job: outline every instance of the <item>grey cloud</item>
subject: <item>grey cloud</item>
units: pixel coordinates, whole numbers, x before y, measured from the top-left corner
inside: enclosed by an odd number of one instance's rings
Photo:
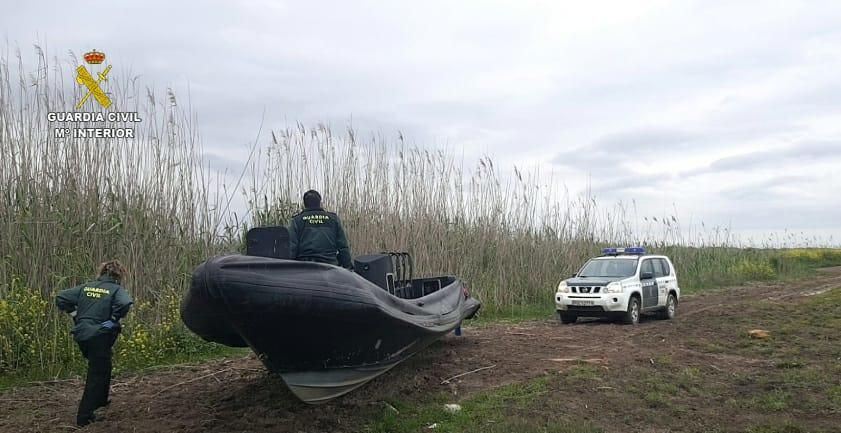
[[[767,200],[746,204],[731,202],[721,207],[707,210],[704,215],[705,220],[731,223],[735,227],[757,229],[772,231],[777,230],[810,228],[814,229],[829,228],[837,228],[841,217],[841,210],[837,207],[828,207],[823,203],[792,203],[774,200]]]
[[[646,152],[659,151],[666,147],[671,148],[684,148],[704,138],[700,134],[687,132],[687,131],[663,129],[648,129],[633,131],[607,136],[596,142],[595,147],[607,151],[619,151],[626,152],[630,151],[639,152]]]
[[[205,152],[202,157],[203,160],[212,171],[227,175],[238,175],[248,168],[244,162],[213,153]]]
[[[704,139],[703,135],[686,131],[667,129],[657,129],[653,128],[628,131],[604,136],[589,146],[560,152],[551,160],[555,164],[576,168],[584,166],[589,170],[600,171],[604,170],[611,171],[617,163],[631,159],[663,153],[669,153],[674,151],[689,148]]]
[[[620,176],[613,176],[598,178],[594,179],[593,191],[597,193],[603,193],[618,196],[627,192],[632,191],[636,194],[642,193],[644,189],[661,188],[664,183],[671,181],[674,178],[670,175],[659,173],[654,173],[650,174],[632,174]]]
[[[831,140],[829,141],[817,141],[807,142],[780,149],[753,152],[719,159],[704,167],[683,173],[684,176],[695,176],[733,171],[740,171],[745,172],[765,168],[778,168],[782,166],[791,166],[790,164],[801,164],[814,162],[827,159],[841,159],[841,140]]]
[[[733,2],[676,3],[650,10],[638,4],[624,12],[619,4],[610,12],[634,17],[605,27],[580,24],[599,21],[603,12],[584,3],[556,7],[531,3],[427,2],[422,4],[321,2],[317,4],[267,1],[191,3],[187,2],[95,3],[84,0],[45,7],[35,2],[9,2],[8,14],[0,14],[0,26],[25,52],[37,34],[46,39],[44,46],[51,53],[79,52],[94,47],[113,56],[116,70],[139,73],[144,86],[175,89],[183,106],[188,86],[209,163],[213,168],[238,172],[266,112],[260,144],[268,143],[268,131],[300,123],[311,126],[324,122],[341,131],[351,123],[363,137],[371,133],[393,138],[401,130],[409,142],[424,145],[445,143],[471,166],[473,157],[489,153],[500,167],[542,160],[558,167],[562,178],[577,180],[602,196],[648,200],[643,208],[683,199],[688,209],[726,221],[760,190],[770,203],[760,217],[737,220],[748,226],[773,225],[792,197],[784,190],[786,180],[805,187],[809,181],[796,177],[819,162],[839,157],[837,129],[814,124],[841,114],[837,101],[841,96],[836,73],[841,57],[835,48],[841,41],[841,2],[820,2],[807,7],[780,5],[764,8]],[[829,140],[750,153],[756,143],[797,143],[798,137],[825,137]],[[696,203],[686,199],[687,191],[719,192],[715,203]],[[686,158],[698,155],[716,162],[687,174]],[[667,174],[634,172],[644,157],[656,162]],[[762,179],[769,167],[779,172],[780,179]],[[824,218],[838,215],[805,206]],[[576,19],[567,26],[557,20],[572,16]],[[745,183],[741,188],[724,185],[731,181]],[[96,22],[97,26],[79,26],[79,22]]]
[[[763,181],[748,184],[730,188],[726,188],[720,191],[721,196],[735,200],[757,200],[766,201],[771,199],[782,202],[795,198],[800,194],[780,190],[781,188],[790,187],[802,187],[818,181],[816,177],[812,176],[794,175],[772,177]]]

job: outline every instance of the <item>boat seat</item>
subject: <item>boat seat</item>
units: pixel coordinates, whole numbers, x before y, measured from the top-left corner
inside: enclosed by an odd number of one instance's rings
[[[267,257],[281,259],[289,259],[289,234],[287,228],[283,226],[267,226],[253,228],[248,231],[246,235],[246,255],[253,256]]]

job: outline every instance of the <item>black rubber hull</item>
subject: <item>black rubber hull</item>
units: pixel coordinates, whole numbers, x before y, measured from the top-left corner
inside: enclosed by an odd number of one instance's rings
[[[209,260],[195,270],[191,289],[182,305],[182,318],[188,327],[206,340],[232,346],[250,346],[269,369],[284,376],[291,388],[313,386],[328,391],[296,394],[306,401],[316,402],[334,397],[329,390],[346,392],[382,373],[454,329],[464,319],[472,317],[480,307],[479,301],[465,297],[462,281],[452,277],[441,279],[447,284],[432,294],[416,299],[399,299],[354,273],[338,267],[316,263],[247,256],[221,256]]]

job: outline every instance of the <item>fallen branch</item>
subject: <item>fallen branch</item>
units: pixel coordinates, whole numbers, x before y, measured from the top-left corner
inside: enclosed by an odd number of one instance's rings
[[[132,386],[133,385],[140,380],[141,380],[141,376],[134,376],[124,381],[118,381],[112,382],[111,389],[118,389],[124,387]]]
[[[162,389],[156,393],[151,396],[154,398],[162,393],[174,388],[181,386],[204,379],[209,377],[213,377],[219,374],[227,372],[234,370],[234,368],[228,368],[221,370],[208,374],[186,381],[175,384]]]
[[[205,365],[204,361],[195,363],[179,364],[174,365],[166,364],[159,364],[145,367],[138,370],[134,373],[137,374],[161,371],[175,371],[188,369],[196,369]],[[252,357],[250,354],[242,357],[223,359],[213,363],[224,366],[234,363],[238,363],[244,360],[246,360]]]
[[[552,358],[550,359],[545,359],[545,361],[560,362],[582,362],[596,364],[601,364],[606,362],[606,360],[602,358],[591,358],[587,359],[583,358]]]
[[[483,367],[463,373],[448,378],[441,382],[442,385],[450,383],[452,380],[471,374],[496,367],[496,363],[494,365]]]
[[[80,380],[77,378],[69,378],[67,379],[61,379],[51,380],[39,381],[27,382],[27,385],[40,386],[46,385],[50,385],[63,383],[76,382]]]

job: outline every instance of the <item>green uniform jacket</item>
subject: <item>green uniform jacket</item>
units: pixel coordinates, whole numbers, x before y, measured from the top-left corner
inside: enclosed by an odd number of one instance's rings
[[[102,323],[109,320],[116,322],[119,328],[119,320],[127,314],[133,302],[127,291],[112,278],[107,276],[101,276],[97,280],[85,283],[78,286],[60,291],[56,299],[56,304],[62,311],[70,313],[75,310],[77,313],[74,319],[75,325],[72,332],[76,341],[85,341],[102,334],[115,331],[102,327]]]
[[[343,227],[339,218],[335,213],[325,211],[320,208],[303,210],[290,221],[289,232],[290,258],[298,260],[309,260],[341,266],[347,268],[352,266],[350,248]]]

